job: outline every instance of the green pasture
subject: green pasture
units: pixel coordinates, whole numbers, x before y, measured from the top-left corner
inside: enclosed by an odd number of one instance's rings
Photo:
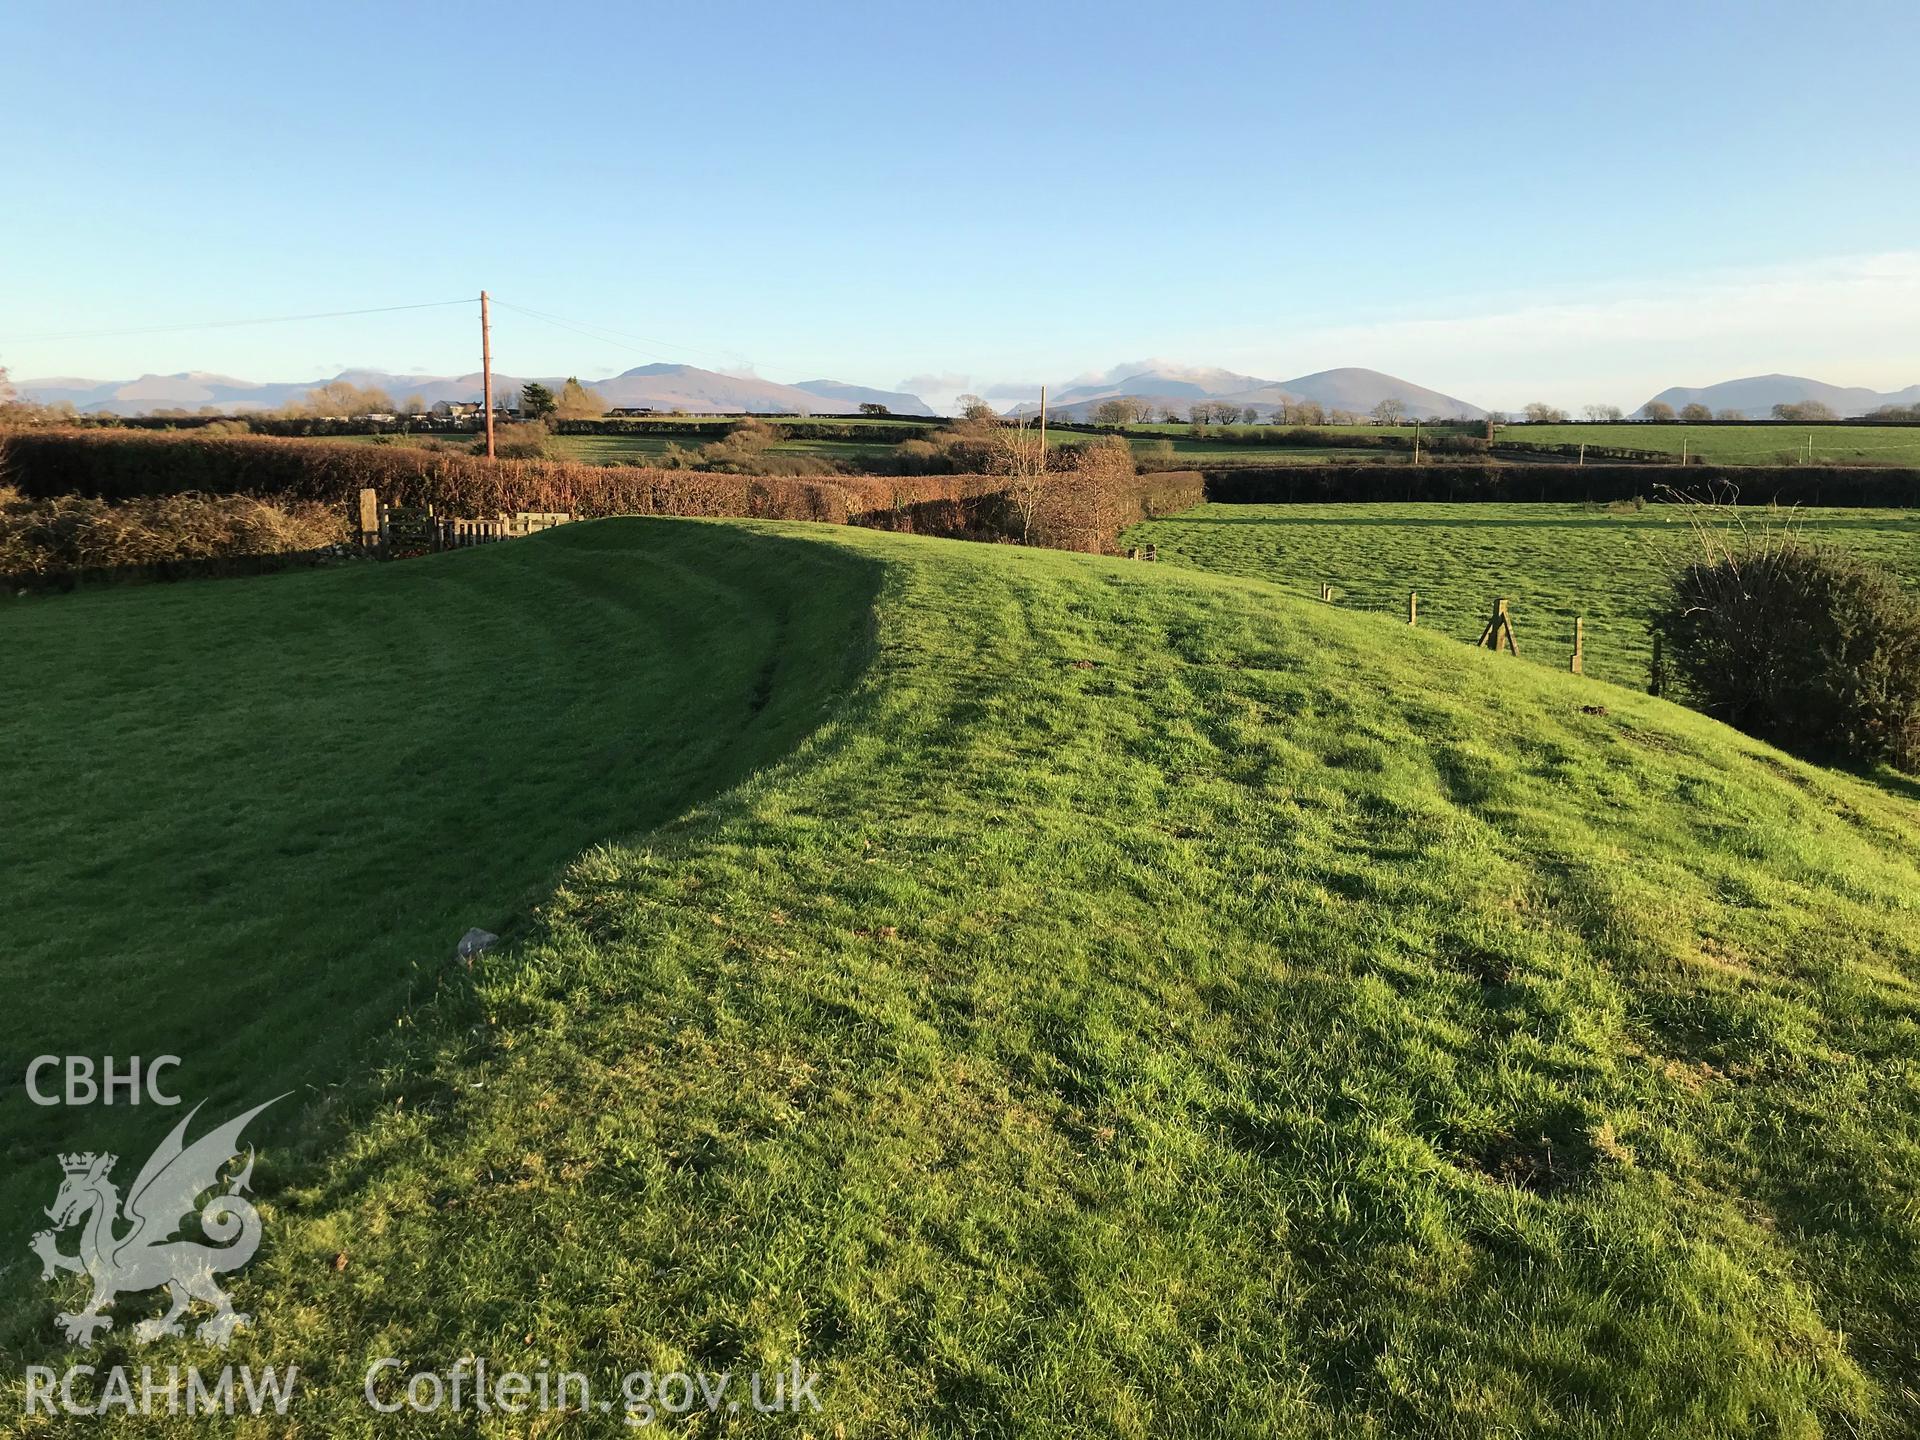
[[[1813,438],[1811,457],[1814,463],[1920,466],[1920,425],[1809,425],[1659,424],[1622,422],[1553,424],[1501,423],[1495,442],[1619,447],[1701,457],[1708,463],[1732,465],[1805,463],[1808,459],[1808,437]],[[1156,423],[1128,426],[1125,433],[1137,444],[1141,438],[1171,438],[1225,457],[1253,455],[1278,457],[1287,448],[1196,437],[1187,423]],[[1305,426],[1335,443],[1343,435],[1413,437],[1415,426],[1359,424]],[[1452,433],[1483,435],[1480,425],[1461,428],[1428,424],[1419,427],[1421,435],[1430,437]],[[1207,426],[1207,434],[1246,433],[1252,426]],[[1368,458],[1392,460],[1399,452],[1356,451]],[[1327,451],[1307,451],[1308,455],[1326,459]]]
[[[1620,684],[1645,685],[1651,656],[1646,624],[1690,548],[1686,519],[1674,506],[1652,505],[1640,510],[1553,504],[1420,504],[1282,505],[1211,504],[1131,529],[1124,543],[1156,546],[1162,562],[1266,580],[1290,595],[1318,599],[1322,582],[1333,586],[1336,607],[1405,618],[1409,591],[1418,591],[1421,627],[1467,642],[1477,639],[1498,597],[1508,598],[1522,657],[1564,669],[1570,660],[1575,617],[1585,618],[1585,672]],[[1796,510],[1790,520],[1811,537],[1857,548],[1920,584],[1920,515],[1908,510]],[[1749,524],[1782,523],[1749,508]]]
[[[1812,438],[1811,460],[1815,463],[1920,466],[1920,425],[1787,425],[1584,423],[1580,424],[1511,424],[1499,426],[1495,443],[1510,441],[1557,445],[1616,446],[1701,457],[1708,463],[1729,465],[1806,463],[1809,457],[1808,438]]]

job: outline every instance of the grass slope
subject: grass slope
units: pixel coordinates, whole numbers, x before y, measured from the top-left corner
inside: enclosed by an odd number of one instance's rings
[[[1318,597],[1322,581],[1333,585],[1338,606],[1405,617],[1408,591],[1419,591],[1422,626],[1470,643],[1478,637],[1497,597],[1509,597],[1522,657],[1565,669],[1571,654],[1574,616],[1585,616],[1585,673],[1622,684],[1645,687],[1651,655],[1646,620],[1665,595],[1689,542],[1683,518],[1666,505],[1621,514],[1577,505],[1491,504],[1208,505],[1130,529],[1124,544],[1155,544],[1163,562],[1270,580],[1288,593]],[[1855,548],[1920,584],[1920,516],[1911,511],[1827,509],[1794,512],[1807,535]]]
[[[553,547],[500,546],[409,565],[99,592],[0,606],[10,716],[0,753],[0,874],[6,875],[4,986],[31,1025],[5,1042],[5,1073],[17,1082],[33,1054],[182,1056],[174,1086],[219,1106],[308,1084],[335,1087],[470,925],[507,929],[590,837],[651,826],[742,774],[812,720],[851,660],[842,658],[878,569],[848,553],[705,528],[666,550],[629,531],[597,527]],[[55,1148],[77,1148],[72,1115],[28,1105],[14,1089],[0,1112],[0,1216],[37,1213]],[[156,1118],[119,1109],[91,1116],[87,1145],[133,1152]]]
[[[881,565],[869,661],[842,705],[786,758],[677,819],[593,846],[507,945],[416,1004],[373,1078],[303,1120],[326,1140],[311,1163],[262,1165],[272,1244],[239,1286],[256,1320],[227,1358],[303,1366],[302,1433],[384,1434],[358,1400],[361,1371],[377,1355],[441,1369],[470,1352],[522,1367],[775,1369],[797,1354],[825,1376],[814,1434],[1667,1435],[1911,1434],[1920,1412],[1911,1312],[1920,1281],[1920,801],[1794,762],[1677,707],[1290,598],[1262,582],[1073,556],[791,526],[614,520],[498,547],[533,572],[590,550],[677,560],[729,584],[803,533],[825,567]],[[5,1337],[35,1357],[52,1355],[43,1299]],[[809,674],[801,637],[773,692]],[[103,738],[140,705],[95,717]]]

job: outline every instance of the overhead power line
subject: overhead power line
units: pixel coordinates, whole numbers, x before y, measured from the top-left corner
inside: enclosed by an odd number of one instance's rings
[[[107,338],[184,331],[220,329],[307,321],[476,304],[474,296],[454,300],[290,315],[137,327],[115,330],[82,331],[10,337],[13,343],[47,343],[57,341]]]
[[[15,345],[115,338],[307,322],[477,304],[476,296],[449,300],[269,316],[8,336],[8,342]],[[737,351],[685,346],[591,322],[578,321],[501,299],[497,295],[490,297],[494,305],[593,340],[658,361],[670,360],[661,351],[737,364],[750,364],[747,356]]]

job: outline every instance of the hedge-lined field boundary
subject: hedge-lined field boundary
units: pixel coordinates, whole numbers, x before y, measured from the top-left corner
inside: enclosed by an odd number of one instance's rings
[[[10,483],[32,499],[79,496],[119,503],[167,495],[256,495],[345,507],[366,487],[393,507],[433,506],[443,514],[472,518],[518,512],[568,512],[585,519],[622,514],[763,518],[866,525],[910,533],[1001,539],[1017,533],[1004,500],[1007,480],[991,475],[764,477],[553,461],[497,460],[404,447],[342,446],[321,441],[201,436],[189,433],[63,430],[25,432],[0,439],[0,458]],[[1191,507],[1204,499],[1204,482],[1197,471],[1145,474],[1132,481],[1111,532],[1097,538],[1109,549],[1126,523]]]
[[[319,441],[253,437],[202,437],[190,432],[53,431],[18,434],[4,442],[12,484],[31,497],[78,495],[114,501],[177,493],[274,495],[343,506],[363,488],[374,488],[384,502],[399,506],[433,505],[445,513],[471,518],[515,511],[567,511],[587,518],[612,514],[664,514],[799,519],[846,523],[866,509],[956,494],[970,477],[760,477],[543,460],[499,460],[405,447],[342,446]]]
[[[1360,462],[1343,464],[1203,468],[1207,499],[1223,503],[1526,502],[1581,503],[1656,498],[1670,486],[1695,494],[1736,495],[1740,503],[1877,508],[1920,508],[1920,470],[1834,466],[1687,466],[1440,463],[1419,466]]]

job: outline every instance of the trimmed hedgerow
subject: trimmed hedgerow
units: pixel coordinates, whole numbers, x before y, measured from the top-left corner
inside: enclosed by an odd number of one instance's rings
[[[204,438],[191,432],[157,433],[53,431],[18,435],[7,440],[13,483],[30,496],[80,495],[111,500],[188,492],[207,494],[275,494],[327,504],[344,504],[367,486],[392,505],[433,505],[450,514],[477,516],[501,512],[566,510],[585,516],[612,514],[726,515],[847,522],[857,502],[836,480],[756,477],[583,465],[560,461],[501,460],[398,446],[361,446],[269,438]]]
[[[5,441],[13,484],[31,497],[77,496],[114,501],[176,494],[281,496],[290,500],[344,507],[365,487],[396,507],[433,505],[444,513],[474,517],[514,511],[566,511],[584,517],[624,514],[765,518],[861,524],[913,533],[1003,538],[998,497],[1007,487],[1005,477],[977,475],[770,477],[535,460],[488,460],[466,454],[398,446],[361,446],[271,438],[206,438],[191,432],[70,431],[28,432]],[[1201,478],[1194,471],[1139,476],[1125,505],[1121,523],[1186,508],[1203,499]],[[1118,530],[1100,540],[1110,549]]]
[[[1811,466],[1688,466],[1443,463],[1420,465],[1361,463],[1205,469],[1207,499],[1226,503],[1515,502],[1574,503],[1631,499],[1661,490],[1666,479],[1683,474],[1688,486],[1704,486],[1737,497],[1741,503],[1863,507],[1920,507],[1920,470]]]

